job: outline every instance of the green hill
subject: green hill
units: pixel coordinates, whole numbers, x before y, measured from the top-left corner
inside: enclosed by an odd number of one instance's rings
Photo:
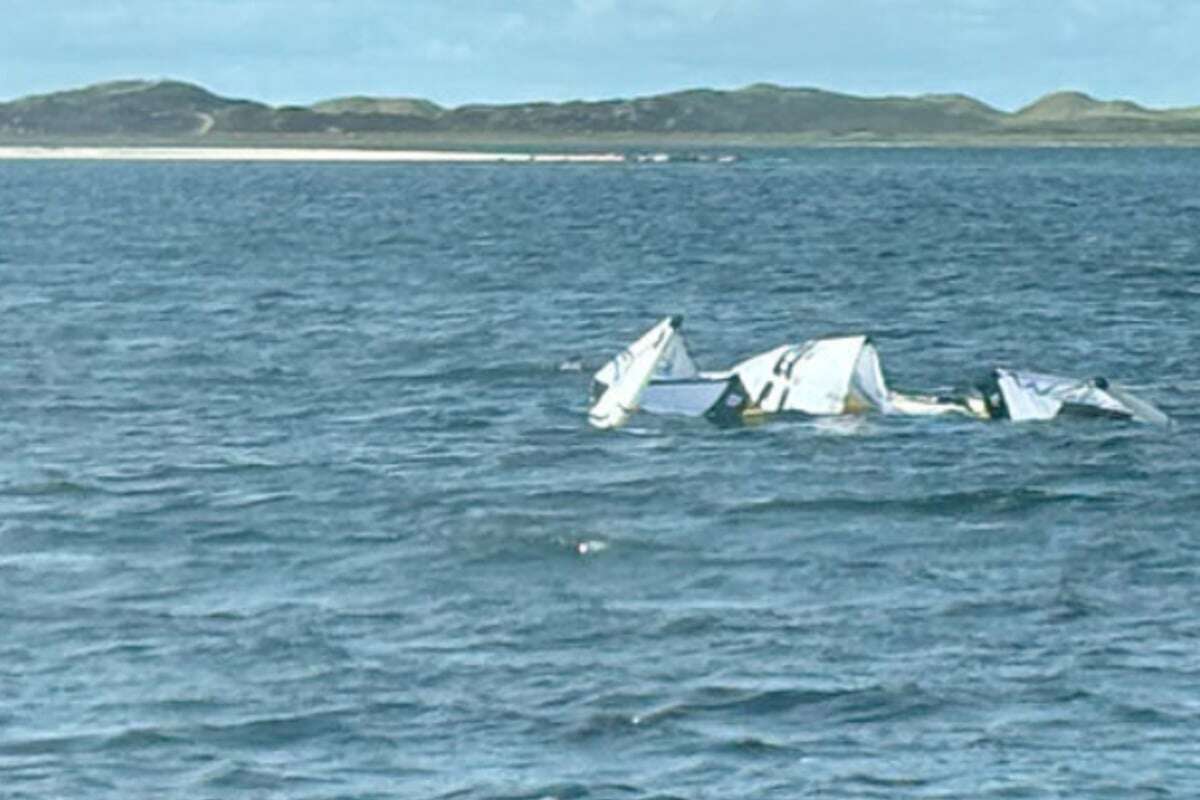
[[[1112,136],[1128,135],[1147,136],[1193,135],[1200,130],[1200,119],[1192,109],[1153,110],[1127,100],[1101,101],[1081,92],[1066,91],[1049,94],[1020,109],[1006,120],[1007,128],[1014,131],[1063,136],[1071,135]]]
[[[111,135],[198,138],[220,134],[301,133],[338,133],[355,130],[374,131],[427,130],[430,126],[428,113],[407,113],[401,109],[366,113],[331,110],[322,111],[304,107],[273,107],[262,103],[221,97],[195,85],[174,81],[135,81],[106,82],[85,88],[24,98],[0,105],[0,132],[29,136],[46,135],[66,137],[107,136]]]
[[[352,96],[327,100],[314,104],[310,109],[325,114],[364,114],[413,115],[433,119],[442,114],[444,109],[432,101],[416,98],[378,98],[366,96]]]
[[[193,84],[176,81],[125,80],[0,103],[0,133],[8,142],[52,138],[90,139],[116,137],[204,142],[242,136],[270,137],[308,135],[326,142],[351,141],[357,136],[421,135],[432,141],[463,136],[480,139],[634,137],[640,140],[731,137],[752,141],[1010,141],[1020,137],[1048,140],[1140,136],[1200,136],[1200,112],[1195,108],[1153,111],[1129,101],[1100,101],[1079,92],[1056,92],[1010,114],[962,94],[931,94],[914,97],[863,97],[811,88],[756,84],[737,90],[694,89],[644,97],[591,101],[472,104],[448,109],[424,99],[353,96],[328,100],[306,107],[276,107],[249,100],[224,98]]]
[[[1106,118],[1149,119],[1162,112],[1153,112],[1129,101],[1099,101],[1082,92],[1065,91],[1049,94],[1016,112],[1015,118],[1022,121],[1055,122],[1077,121],[1083,119]]]

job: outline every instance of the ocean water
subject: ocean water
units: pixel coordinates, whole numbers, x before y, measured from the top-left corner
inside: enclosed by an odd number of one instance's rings
[[[835,798],[1196,797],[1200,792],[1200,367],[1200,150],[905,150],[750,151],[737,164],[543,165],[0,163],[0,798]],[[871,332],[894,386],[946,390],[999,365],[1121,380],[1176,418],[1171,430],[1088,419],[1029,425],[929,419],[791,419],[738,429],[641,415],[623,432],[596,432],[585,424],[588,372],[667,313],[682,313],[693,355],[713,369],[780,343],[831,333]]]

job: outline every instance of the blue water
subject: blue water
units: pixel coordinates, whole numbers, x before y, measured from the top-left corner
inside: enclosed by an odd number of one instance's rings
[[[603,166],[0,163],[0,797],[401,798],[1193,797],[1200,794],[1200,390],[1200,150],[839,150],[748,153],[740,163]],[[872,332],[893,385],[950,389],[994,364],[1122,380],[1177,418],[1173,431],[1092,419],[1023,425],[928,419],[785,420],[736,430],[642,415],[621,433],[594,432],[584,421],[588,372],[559,369],[575,357],[593,368],[665,314],[682,312],[693,355],[713,369],[785,341],[838,332]]]

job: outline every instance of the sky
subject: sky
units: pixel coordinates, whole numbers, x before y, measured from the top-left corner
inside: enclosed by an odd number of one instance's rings
[[[960,92],[1012,111],[1054,90],[1075,89],[1103,99],[1131,99],[1153,108],[1200,105],[1200,0],[507,0],[0,0],[0,100],[129,78],[186,80],[222,95],[279,104],[304,104],[349,94],[427,98],[449,107],[469,103],[630,97],[697,87],[732,89],[758,82],[814,87],[868,96]]]

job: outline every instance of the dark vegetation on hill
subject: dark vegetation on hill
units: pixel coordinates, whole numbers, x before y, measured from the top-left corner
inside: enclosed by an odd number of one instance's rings
[[[356,97],[332,99],[306,107],[275,107],[254,101],[225,98],[183,81],[117,81],[0,103],[0,132],[8,139],[47,137],[151,137],[204,141],[224,136],[310,134],[351,139],[359,134],[396,134],[575,137],[619,135],[663,136],[682,135],[798,135],[848,140],[894,140],[950,137],[1002,140],[1013,135],[1043,135],[1047,137],[1200,134],[1200,109],[1151,110],[1128,101],[1099,101],[1076,91],[1050,94],[1014,113],[1000,111],[972,98],[958,94],[868,98],[814,89],[758,84],[731,91],[696,89],[640,98],[556,103],[540,102],[495,105],[473,104],[448,109],[423,99]]]

